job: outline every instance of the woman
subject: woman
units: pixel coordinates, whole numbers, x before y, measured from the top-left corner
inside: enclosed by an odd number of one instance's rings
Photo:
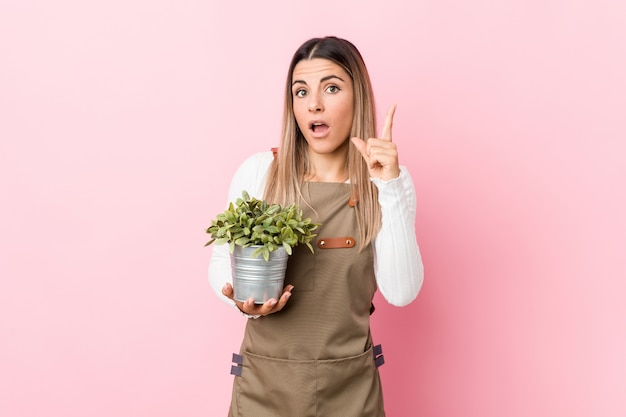
[[[271,299],[259,306],[250,299],[244,302],[234,301],[227,246],[215,246],[209,269],[210,282],[215,291],[249,318],[239,356],[235,355],[233,396],[229,415],[251,417],[302,416],[385,416],[378,367],[381,361],[380,351],[373,346],[369,323],[374,293],[378,288],[387,301],[396,306],[406,305],[416,297],[423,281],[423,267],[414,232],[415,194],[412,180],[405,168],[399,166],[396,145],[390,140],[395,106],[388,112],[381,136],[377,137],[373,94],[367,70],[359,52],[350,42],[334,37],[310,39],[296,51],[290,65],[286,87],[282,137],[278,151],[254,155],[244,162],[232,180],[228,201],[234,201],[245,189],[253,196],[284,205],[297,202],[309,218],[322,225],[317,231],[315,255],[297,246],[288,263],[285,288],[279,300]]]

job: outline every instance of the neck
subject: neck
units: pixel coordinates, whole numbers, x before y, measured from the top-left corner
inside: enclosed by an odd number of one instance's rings
[[[305,177],[305,181],[318,182],[344,182],[348,180],[347,155],[347,146],[344,152],[336,152],[328,154],[317,154],[309,151],[309,156],[310,170]]]

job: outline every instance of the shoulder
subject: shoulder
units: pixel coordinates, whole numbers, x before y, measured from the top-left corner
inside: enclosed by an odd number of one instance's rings
[[[238,169],[238,173],[241,172],[247,175],[251,175],[261,173],[265,173],[271,164],[274,157],[272,151],[268,151],[266,152],[261,152],[253,154],[246,159],[242,162]]]
[[[232,180],[229,192],[229,199],[232,201],[241,195],[242,190],[246,190],[251,196],[258,198],[263,195],[263,191],[265,187],[267,172],[273,160],[273,153],[270,151],[253,154],[243,161],[237,170]]]

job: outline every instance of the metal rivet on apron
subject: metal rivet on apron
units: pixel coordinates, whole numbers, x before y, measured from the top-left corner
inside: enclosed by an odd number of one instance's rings
[[[346,242],[347,245],[351,245],[352,243],[353,242],[349,239],[347,239]]]
[[[319,245],[322,247],[324,247],[326,243],[323,239],[322,241],[319,242]]]

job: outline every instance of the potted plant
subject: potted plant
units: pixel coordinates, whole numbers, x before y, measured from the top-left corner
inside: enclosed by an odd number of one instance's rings
[[[234,296],[237,301],[244,301],[251,297],[258,303],[262,303],[271,298],[279,298],[283,288],[288,256],[293,253],[293,247],[303,243],[314,253],[311,242],[316,235],[312,232],[318,228],[319,224],[313,223],[310,218],[303,218],[302,211],[295,203],[284,207],[278,204],[269,204],[265,201],[253,198],[244,190],[235,203],[231,202],[226,210],[218,215],[211,222],[211,226],[205,230],[212,238],[204,245],[229,243],[233,281]]]

